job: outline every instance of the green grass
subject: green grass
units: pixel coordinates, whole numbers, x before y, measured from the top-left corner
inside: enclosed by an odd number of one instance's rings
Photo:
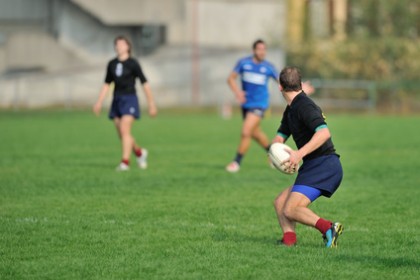
[[[0,112],[0,279],[418,279],[420,272],[420,184],[419,117],[390,117],[343,115],[327,116],[337,150],[341,154],[345,175],[342,185],[332,199],[320,198],[311,208],[327,219],[339,220],[346,226],[337,249],[325,249],[318,230],[298,225],[298,246],[292,249],[274,245],[281,236],[272,204],[276,194],[293,182],[293,178],[270,169],[262,149],[253,144],[239,174],[227,174],[223,167],[233,158],[238,140],[240,116],[227,121],[211,114],[168,112],[153,120],[146,117],[135,125],[134,134],[150,152],[149,169],[118,173],[113,170],[121,157],[119,143],[111,123],[105,117],[97,118],[86,112]],[[264,130],[271,135],[276,131],[280,116],[276,115],[263,121]]]

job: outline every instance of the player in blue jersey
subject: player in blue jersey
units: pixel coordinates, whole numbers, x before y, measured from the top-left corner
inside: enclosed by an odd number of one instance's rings
[[[281,72],[279,77],[280,89],[288,105],[285,110],[276,136],[273,142],[285,143],[291,135],[299,150],[289,150],[290,156],[288,161],[291,168],[296,168],[302,159],[303,163],[299,170],[294,185],[285,189],[275,200],[274,204],[283,235],[281,244],[288,246],[295,245],[297,241],[295,229],[297,223],[311,226],[319,230],[323,236],[326,247],[337,247],[337,239],[343,230],[343,226],[338,222],[333,222],[322,218],[308,208],[311,203],[321,196],[331,197],[339,187],[343,176],[343,172],[339,157],[332,142],[330,132],[321,109],[305,93],[301,86],[301,78],[300,71],[294,67],[286,67]]]
[[[249,147],[252,139],[258,142],[258,144],[268,151],[270,144],[269,140],[261,128],[260,124],[265,112],[269,106],[269,98],[268,83],[271,77],[276,80],[278,75],[276,69],[272,64],[265,60],[266,54],[266,43],[262,40],[258,40],[253,43],[253,55],[239,60],[228,78],[228,84],[234,94],[236,99],[242,108],[243,122],[240,143],[234,160],[225,167],[228,172],[239,172],[242,159]],[[236,82],[239,75],[241,79],[242,88],[240,89]]]
[[[234,94],[236,99],[242,108],[243,123],[241,133],[240,143],[233,161],[226,166],[226,170],[233,173],[239,171],[241,162],[243,157],[249,148],[252,139],[256,140],[267,152],[271,143],[259,125],[264,116],[264,112],[269,108],[269,98],[268,83],[271,77],[277,82],[278,73],[272,64],[265,60],[266,52],[266,43],[262,40],[258,40],[253,43],[253,55],[239,60],[228,79],[228,84]],[[306,82],[301,84],[307,94],[311,94],[315,91],[310,82]],[[239,75],[241,78],[241,90],[238,86],[236,82]]]
[[[117,171],[125,171],[129,170],[129,162],[131,151],[135,154],[139,167],[143,169],[147,168],[147,161],[148,151],[137,144],[131,132],[131,128],[135,119],[140,118],[140,109],[135,87],[136,78],[139,78],[146,96],[150,116],[155,117],[157,112],[151,89],[139,63],[135,58],[131,57],[131,43],[125,36],[118,36],[114,41],[115,49],[117,56],[108,63],[105,82],[101,90],[97,101],[93,107],[93,110],[96,115],[100,114],[103,102],[109,90],[111,83],[114,83],[114,96],[109,114],[109,118],[113,120],[122,146],[122,159],[120,163],[117,167]]]

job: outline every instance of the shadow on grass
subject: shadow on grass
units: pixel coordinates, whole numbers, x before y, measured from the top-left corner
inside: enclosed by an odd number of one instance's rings
[[[338,254],[332,254],[335,260],[346,263],[351,263],[349,262],[366,264],[370,266],[379,267],[384,267],[398,269],[407,269],[420,270],[420,261],[418,260],[407,257],[392,257],[361,255],[356,255],[357,252],[349,251],[342,251],[334,249],[331,249]],[[276,237],[265,235],[254,235],[250,234],[248,235],[238,232],[234,232],[224,229],[217,229],[213,232],[212,237],[213,241],[218,242],[252,243],[265,246],[282,247],[285,246],[279,246]],[[297,246],[291,248],[305,248],[311,251],[319,249],[322,250],[332,250],[329,248],[325,248],[322,243],[316,243],[312,241],[303,242],[298,242]]]
[[[221,229],[217,229],[212,233],[212,237],[213,241],[218,242],[224,242],[247,243],[257,243],[260,245],[271,245],[275,246],[279,244],[277,244],[277,239],[271,235],[270,236],[266,235],[265,236],[261,235],[247,235],[237,232],[232,232],[227,230]]]
[[[385,257],[377,256],[355,255],[341,255],[335,257],[338,259],[347,262],[367,263],[372,266],[383,266],[389,268],[409,268],[417,270],[420,270],[420,262],[417,260],[401,257]]]

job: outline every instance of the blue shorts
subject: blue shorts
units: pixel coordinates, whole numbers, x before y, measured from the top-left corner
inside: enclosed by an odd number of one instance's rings
[[[301,193],[308,197],[312,201],[321,195],[328,197],[332,196],[339,186],[343,177],[343,172],[339,157],[340,156],[333,154],[335,155],[326,155],[311,160],[305,161],[299,169],[297,178],[296,179],[292,191],[296,190],[296,191]],[[320,192],[317,197],[316,191],[309,189],[311,188],[317,189]]]
[[[109,118],[112,119],[116,118],[120,118],[125,115],[132,115],[135,119],[139,119],[140,115],[140,110],[139,105],[138,98],[136,94],[128,94],[124,95],[120,95],[114,96],[111,107],[109,113]]]
[[[312,202],[322,195],[322,191],[318,189],[303,185],[294,185],[291,190],[291,192],[297,192],[302,194],[306,196]]]
[[[260,117],[261,118],[263,118],[266,109],[258,108],[246,108],[242,107],[242,115],[243,119],[245,119],[247,114],[250,113],[251,113]]]

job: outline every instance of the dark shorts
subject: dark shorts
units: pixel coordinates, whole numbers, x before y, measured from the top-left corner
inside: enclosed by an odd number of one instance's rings
[[[140,115],[140,110],[137,95],[133,94],[128,94],[130,95],[120,95],[114,96],[111,107],[109,113],[109,118],[112,119],[116,118],[120,118],[125,115],[132,115],[135,119],[139,119]]]
[[[341,164],[338,155],[326,155],[311,160],[305,161],[299,169],[297,177],[294,185],[299,185],[311,187],[320,190],[322,195],[327,197],[331,197],[337,189],[342,181],[343,176],[343,172]]]
[[[247,114],[250,113],[251,113],[260,117],[261,118],[263,118],[266,109],[258,108],[243,108],[242,106],[242,115],[243,119],[245,119]]]

